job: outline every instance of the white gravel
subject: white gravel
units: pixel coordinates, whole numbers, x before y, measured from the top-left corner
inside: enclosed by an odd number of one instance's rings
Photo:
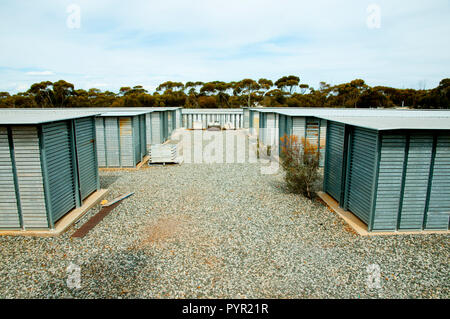
[[[321,204],[284,191],[281,175],[261,175],[258,164],[186,164],[180,165],[155,166],[132,172],[101,172],[102,187],[110,188],[109,200],[130,190],[136,193],[114,210],[83,239],[70,239],[73,229],[58,238],[1,237],[0,279],[0,298],[279,298],[449,298],[449,235],[424,235],[365,238],[357,236],[348,229],[338,216],[328,210]],[[67,288],[67,266],[71,263],[81,266],[81,289]],[[366,267],[372,264],[380,265],[381,272],[381,288],[368,289]],[[74,228],[79,226],[98,211],[97,206]]]

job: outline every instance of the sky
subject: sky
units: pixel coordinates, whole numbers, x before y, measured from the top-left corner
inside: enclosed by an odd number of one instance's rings
[[[42,0],[36,1],[14,0],[1,0],[0,5],[0,90],[14,93],[26,91],[32,83],[64,79],[83,89],[95,88],[117,92],[123,86],[142,85],[151,92],[163,81],[238,81],[245,78],[276,80],[285,75],[299,75],[301,82],[317,88],[322,80],[333,85],[361,78],[370,86],[383,85],[401,88],[435,88],[441,79],[450,77],[450,1],[446,0],[371,0],[318,0],[312,1],[290,0],[221,0],[108,1],[104,0]]]

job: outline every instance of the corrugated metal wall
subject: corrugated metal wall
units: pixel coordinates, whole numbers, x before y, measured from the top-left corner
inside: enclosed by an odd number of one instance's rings
[[[174,128],[173,124],[174,124],[173,120],[173,116],[172,111],[168,111],[166,112],[167,114],[168,132],[168,135],[169,137],[172,132]]]
[[[324,180],[324,191],[326,192],[339,202],[341,201],[341,192],[342,182],[344,149],[345,137],[345,127],[343,124],[334,122],[329,122],[327,128],[326,155],[325,159]]]
[[[293,117],[292,120],[293,124],[292,135],[294,135],[298,137],[298,141],[300,144],[302,140],[305,136],[306,119],[303,117]]]
[[[161,144],[163,140],[162,131],[162,124],[163,126],[162,119],[162,113],[160,112],[154,112],[150,114],[151,116],[151,133],[152,131],[151,138],[151,144]]]
[[[140,124],[139,122],[140,133],[139,131],[140,144],[141,148],[140,151],[140,155],[139,160],[142,160],[147,154],[147,137],[146,120],[146,116],[144,115],[140,115],[139,118]]]
[[[356,127],[351,132],[349,147],[348,170],[346,180],[345,192],[346,192],[344,208],[352,212],[367,224],[369,224],[372,205],[372,199],[376,160],[377,150],[377,132],[372,130],[368,130]]]
[[[105,167],[107,166],[106,159],[107,158],[106,151],[105,130],[105,118],[100,117],[95,119],[96,137],[96,144],[97,154],[98,166],[101,167]]]
[[[425,219],[425,229],[449,229],[450,199],[450,135],[445,136],[437,136],[435,144],[435,154],[434,163],[430,188],[430,194],[427,215]]]
[[[399,229],[422,229],[425,207],[427,199],[428,182],[429,178],[433,145],[433,136],[428,134],[414,134],[409,136],[409,141],[405,175],[404,178],[404,186],[402,205],[398,226]]]
[[[133,128],[133,124],[132,119],[137,117],[119,117],[118,120],[119,124],[120,152],[120,159],[121,167],[134,167],[136,164],[135,158],[136,152],[136,148],[139,153],[139,146],[134,145],[133,140],[133,134],[137,132]]]
[[[169,113],[168,111],[164,111],[163,113],[162,111],[162,143],[163,143],[168,139],[169,133],[169,129],[168,125],[169,123],[168,119]]]
[[[147,113],[146,115],[145,113],[146,129],[146,142],[147,146],[146,150],[146,154],[149,154],[151,148],[152,140],[152,113]]]
[[[75,126],[75,130],[79,179],[80,186],[81,200],[83,200],[98,189],[99,184],[98,167],[96,155],[96,148],[95,125],[94,119],[92,117],[88,118],[78,119],[74,120]]]
[[[320,157],[320,166],[323,167],[324,165],[325,159],[326,139],[327,125],[327,121],[322,119],[321,118],[320,123],[319,139]]]
[[[146,131],[145,119],[144,114],[140,116],[126,117],[110,117],[108,116],[96,119],[97,153],[99,167],[108,167],[112,168],[117,167],[133,167],[140,162],[147,152],[146,141],[146,134],[152,134]]]
[[[47,218],[47,214],[43,183],[43,178],[41,164],[41,157],[39,143],[39,139],[37,127],[31,126],[12,126],[12,134],[14,146],[15,159],[18,181],[18,185],[20,197],[20,202],[24,228],[48,228],[49,226]]]
[[[105,147],[106,157],[106,167],[121,167],[120,152],[120,142],[118,120],[114,117],[104,117],[105,129],[105,141],[106,149]]]
[[[82,200],[99,188],[98,170],[95,143],[95,123],[93,117],[81,119],[62,121],[41,125],[31,126],[24,126],[0,127],[0,229],[47,229],[53,227],[55,223],[71,210],[81,205]]]
[[[260,121],[260,114],[262,113],[255,111],[252,112],[253,116],[252,120],[253,126],[253,131],[251,133],[256,136],[259,136]]]
[[[350,211],[368,225],[370,231],[383,231],[436,229],[445,230],[449,229],[450,197],[450,134],[441,132],[378,132],[329,121],[328,125],[324,180],[324,191],[337,200],[342,207]]]
[[[243,128],[249,128],[250,126],[250,110],[246,109],[243,109]]]
[[[204,129],[206,129],[209,123],[219,123],[219,125],[223,126],[229,122],[234,128],[239,129],[244,127],[243,113],[237,113],[234,109],[227,114],[225,109],[220,109],[220,112],[215,112],[213,111],[209,113],[206,111],[199,113],[189,113],[189,109],[185,109],[183,115],[183,125],[185,128],[192,129],[194,121],[200,121]]]
[[[7,229],[15,229],[21,227],[21,222],[19,216],[18,204],[16,194],[16,184],[14,176],[14,169],[12,161],[13,154],[11,154],[12,150],[10,150],[10,141],[7,127],[0,127],[0,228]]]
[[[49,209],[54,223],[69,211],[76,207],[76,201],[77,197],[75,183],[74,170],[75,170],[73,161],[75,154],[72,153],[72,144],[70,127],[67,121],[42,125],[42,144],[44,151],[44,169],[46,172],[46,181],[48,184],[48,189],[49,193],[47,194],[50,206]]]
[[[372,226],[374,230],[395,230],[397,227],[397,216],[399,212],[404,162],[405,154],[406,137],[398,134],[383,134],[381,138],[382,147],[380,153],[379,171],[375,213]]]
[[[175,111],[176,113],[176,119],[175,117],[176,123],[175,128],[177,129],[183,127],[183,120],[182,113],[182,109],[179,109]]]
[[[373,230],[377,231],[396,230],[448,229],[449,225],[450,199],[450,136],[446,133],[433,134],[429,133],[394,133],[382,135],[382,143],[376,205]]]
[[[132,118],[132,143],[134,147],[134,159],[133,164],[136,165],[140,162],[141,154],[141,144],[142,140],[140,137],[140,131],[141,133],[140,126],[140,117],[136,116]]]

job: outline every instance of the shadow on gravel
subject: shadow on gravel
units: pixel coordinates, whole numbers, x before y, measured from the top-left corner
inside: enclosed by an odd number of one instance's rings
[[[67,286],[67,277],[64,273],[65,278],[60,278],[43,284],[39,298],[98,298],[102,299],[115,298],[136,298],[136,290],[142,287],[138,287],[139,280],[138,279],[139,275],[145,268],[149,266],[149,256],[139,251],[122,251],[115,254],[109,255],[107,253],[91,257],[89,260],[79,265],[81,268],[81,289],[72,289]]]
[[[110,188],[111,184],[112,185],[119,179],[120,175],[113,175],[109,176],[100,176],[100,180],[101,188],[104,189]]]

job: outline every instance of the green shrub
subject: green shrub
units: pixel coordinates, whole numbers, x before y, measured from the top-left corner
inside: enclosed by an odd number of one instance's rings
[[[298,138],[295,136],[285,136],[281,138],[282,147],[280,159],[281,165],[285,173],[285,180],[288,190],[294,193],[301,194],[312,200],[315,195],[317,182],[320,176],[319,174],[320,152],[317,146],[311,145],[306,139],[302,139],[301,143],[298,142]]]

